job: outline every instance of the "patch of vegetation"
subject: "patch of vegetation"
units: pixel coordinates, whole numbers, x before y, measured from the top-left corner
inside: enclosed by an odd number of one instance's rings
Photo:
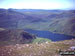
[[[47,42],[51,42],[51,40],[44,38],[37,38],[35,39],[34,39],[32,43],[38,43],[38,44]]]

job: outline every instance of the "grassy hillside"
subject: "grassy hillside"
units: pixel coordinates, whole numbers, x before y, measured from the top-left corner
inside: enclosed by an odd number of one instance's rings
[[[32,43],[33,40],[36,39],[36,36],[32,35],[28,33],[23,30],[17,29],[10,29],[12,30],[4,29],[6,30],[1,30],[0,33],[0,46],[3,45],[10,45],[19,44]]]
[[[75,22],[74,24],[75,18],[75,10],[36,10],[32,9],[28,10],[24,9],[0,9],[0,28],[15,29],[30,29],[43,30],[47,30],[53,32],[57,32],[55,33],[70,35],[75,36],[75,32],[74,27],[75,29]]]
[[[67,19],[59,20],[56,21],[52,24],[50,24],[50,29],[48,29],[52,32],[55,32],[61,34],[59,33],[63,34],[75,36],[75,18],[69,18],[71,19]]]
[[[45,38],[37,37],[38,38],[34,39],[32,43],[38,43],[38,44],[47,42],[51,42],[51,40]]]
[[[59,56],[59,51],[60,49],[64,51],[67,50],[71,50],[70,47],[75,46],[75,39],[62,41],[57,42],[53,42],[50,40],[49,39],[36,37],[36,36],[24,31],[24,29],[31,29],[49,31],[56,33],[68,35],[75,36],[75,10],[42,10],[28,9],[30,10],[22,9],[0,9],[0,56]],[[62,38],[61,36],[60,38]]]

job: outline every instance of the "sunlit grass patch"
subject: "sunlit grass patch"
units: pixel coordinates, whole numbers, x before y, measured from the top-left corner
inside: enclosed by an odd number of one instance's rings
[[[51,42],[52,41],[46,38],[38,38],[40,37],[36,38],[35,41],[34,39],[32,43],[38,43],[38,44],[47,42]]]

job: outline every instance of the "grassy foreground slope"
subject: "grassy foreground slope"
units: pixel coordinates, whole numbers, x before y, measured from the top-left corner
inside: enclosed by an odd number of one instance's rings
[[[75,46],[75,40],[68,40],[64,41],[56,42],[51,42],[38,44],[19,44],[6,46],[0,46],[0,56],[59,56],[59,54],[58,50],[60,49],[64,51],[64,50],[68,50],[70,47]],[[73,54],[72,56],[74,56]]]

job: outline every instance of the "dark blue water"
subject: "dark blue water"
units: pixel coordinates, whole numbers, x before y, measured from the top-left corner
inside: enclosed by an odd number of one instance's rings
[[[42,31],[29,29],[24,30],[32,34],[34,34],[39,37],[47,38],[53,41],[59,41],[64,40],[75,39],[75,36],[70,36],[62,34],[59,34],[53,33],[49,31]]]

